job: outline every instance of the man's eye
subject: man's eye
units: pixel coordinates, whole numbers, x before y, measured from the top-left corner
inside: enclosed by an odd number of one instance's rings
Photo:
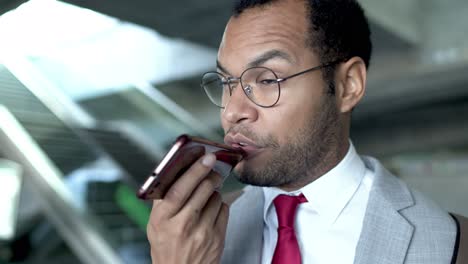
[[[264,79],[259,82],[263,85],[269,85],[276,84],[277,82],[277,80],[275,79]]]

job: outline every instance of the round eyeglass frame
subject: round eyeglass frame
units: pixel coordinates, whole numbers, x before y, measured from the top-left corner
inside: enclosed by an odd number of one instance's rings
[[[217,104],[210,96],[205,87],[203,80],[206,75],[211,74],[216,74],[222,77],[226,80],[229,90],[229,96],[232,97],[232,92],[235,86],[231,86],[236,82],[240,83],[241,86],[244,93],[251,102],[260,107],[265,108],[269,108],[275,106],[278,102],[281,96],[281,87],[280,83],[292,78],[306,73],[333,66],[344,61],[346,61],[342,59],[340,59],[304,70],[294,74],[288,76],[283,78],[278,78],[277,74],[271,69],[266,67],[260,66],[250,67],[246,69],[241,73],[240,77],[227,77],[223,74],[217,71],[213,71],[205,72],[202,76],[200,85],[204,90],[211,102],[222,109],[226,107]],[[251,88],[249,85],[245,86],[242,81],[242,78],[246,72],[253,69],[265,69],[271,72],[275,77],[274,81],[275,81],[278,87],[278,94],[277,98],[273,104],[267,105],[262,105],[254,101],[247,93],[246,89]]]

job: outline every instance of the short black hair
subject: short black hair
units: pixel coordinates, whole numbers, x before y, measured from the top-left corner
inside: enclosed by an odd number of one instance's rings
[[[317,53],[322,64],[329,63],[338,60],[347,60],[355,56],[362,58],[367,68],[370,64],[372,45],[370,37],[371,33],[369,28],[369,24],[362,8],[356,0],[303,0],[308,11],[309,29],[309,35],[306,39],[307,43]],[[245,10],[256,7],[260,7],[270,5],[279,0],[236,0],[233,13],[235,17],[239,16]],[[331,93],[334,93],[334,68],[326,67],[323,72],[325,81],[329,82]]]

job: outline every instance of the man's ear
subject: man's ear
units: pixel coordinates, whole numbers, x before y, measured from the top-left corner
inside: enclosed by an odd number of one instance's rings
[[[336,97],[338,110],[342,113],[348,113],[357,105],[364,95],[366,86],[367,70],[366,66],[363,60],[359,57],[354,57],[343,63],[337,68],[335,73],[336,91]]]

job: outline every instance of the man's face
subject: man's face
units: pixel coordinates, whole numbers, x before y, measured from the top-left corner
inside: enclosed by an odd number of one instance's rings
[[[230,99],[225,108],[221,110],[221,122],[226,135],[225,141],[233,146],[248,145],[243,147],[249,155],[236,168],[235,173],[242,182],[254,185],[293,188],[305,184],[307,175],[319,170],[325,156],[329,151],[329,146],[335,141],[337,125],[337,111],[334,98],[326,93],[327,89],[320,70],[292,78],[281,83],[280,99],[274,107],[264,108],[252,103],[239,85],[234,88]],[[229,19],[218,54],[219,71],[228,76],[239,77],[243,71],[254,63],[272,69],[280,79],[320,64],[318,56],[307,46],[308,24],[304,3],[300,1],[281,1],[265,8],[254,8],[244,11],[239,17]]]

